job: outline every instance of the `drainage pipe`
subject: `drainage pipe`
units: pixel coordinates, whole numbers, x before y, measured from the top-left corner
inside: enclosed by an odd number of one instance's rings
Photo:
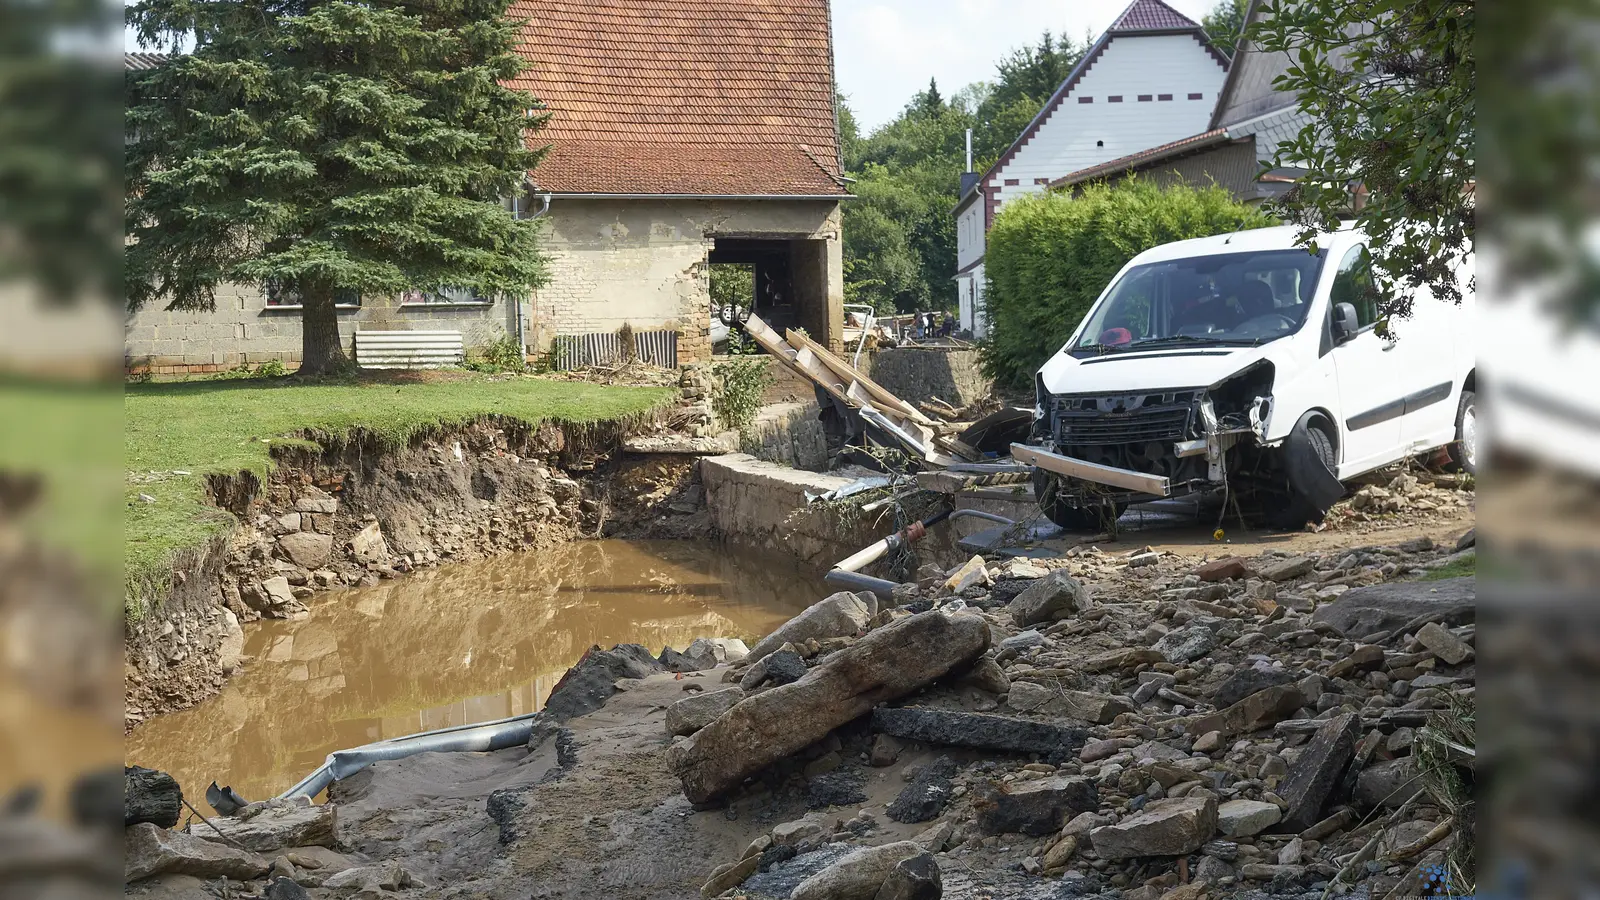
[[[322,765],[281,795],[279,799],[313,798],[333,782],[344,779],[376,762],[400,759],[424,752],[466,751],[481,752],[503,749],[528,743],[539,712],[479,724],[456,726],[377,742],[329,754]]]
[[[859,574],[859,569],[879,560],[891,551],[910,544],[925,536],[928,528],[938,524],[951,516],[951,511],[942,511],[925,520],[913,522],[901,531],[892,534],[866,547],[836,564],[823,578],[830,583],[867,590],[884,597],[889,597],[898,583],[888,580]]]
[[[954,519],[966,517],[973,517],[983,519],[1004,525],[1011,526],[1016,524],[1015,520],[996,514],[968,508],[955,510],[949,514],[949,518]]]

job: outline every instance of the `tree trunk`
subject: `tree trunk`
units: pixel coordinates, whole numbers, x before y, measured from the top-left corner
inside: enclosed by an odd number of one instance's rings
[[[302,305],[302,358],[299,375],[314,376],[338,373],[349,367],[349,361],[342,349],[335,306],[335,291],[331,280],[306,278],[300,282],[299,289]]]

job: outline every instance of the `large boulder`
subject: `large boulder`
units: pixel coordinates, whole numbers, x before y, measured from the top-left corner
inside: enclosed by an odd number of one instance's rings
[[[989,647],[988,622],[976,615],[933,610],[913,615],[876,630],[850,646],[832,654],[797,681],[745,699],[669,754],[669,766],[682,779],[686,796],[694,803],[706,803],[723,795],[765,767],[823,738],[828,732],[872,710],[877,704],[910,694],[947,673],[971,663]]]
[[[125,798],[124,807],[125,825],[130,826],[141,823],[150,823],[165,828],[175,827],[181,812],[182,798],[181,786],[168,773],[137,766],[125,767]]]
[[[916,856],[901,860],[885,879],[873,900],[939,900],[942,896],[942,875],[935,857],[928,851]]]
[[[1181,856],[1194,852],[1211,837],[1217,826],[1217,808],[1215,799],[1209,795],[1204,797],[1187,797],[1155,801],[1149,804],[1139,813],[1114,824],[1098,827],[1090,831],[1090,838],[1094,849],[1101,858],[1112,859],[1152,856]]]
[[[1397,808],[1423,789],[1422,783],[1413,770],[1412,757],[1402,757],[1396,759],[1380,762],[1361,771],[1356,781],[1353,798],[1359,806],[1369,809],[1384,808]]]
[[[1225,738],[1260,730],[1292,716],[1307,700],[1302,690],[1295,684],[1267,688],[1254,693],[1221,711],[1192,719],[1186,726],[1189,733],[1197,735],[1218,732]]]
[[[288,848],[314,846],[331,847],[335,845],[335,806],[331,804],[311,805],[298,805],[281,801],[269,801],[269,805],[247,818],[213,817],[210,825],[200,824],[191,827],[192,834],[203,839],[229,842],[258,853],[271,853]]]
[[[147,822],[130,826],[125,830],[124,857],[125,881],[132,882],[158,875],[173,874],[187,875],[202,879],[228,878],[240,881],[247,881],[265,875],[270,867],[269,861],[255,853],[168,829]]]
[[[839,592],[810,607],[781,626],[759,642],[750,650],[747,662],[755,663],[790,642],[797,646],[813,639],[820,641],[830,638],[854,635],[866,629],[877,611],[876,599],[870,593],[854,594],[847,592]]]
[[[867,847],[848,853],[832,864],[799,884],[790,895],[791,900],[873,900],[900,863],[907,860],[921,857],[928,854],[921,846],[911,841],[902,841],[874,847]]]
[[[1313,622],[1325,622],[1349,637],[1362,637],[1396,629],[1421,616],[1436,616],[1447,626],[1462,625],[1475,619],[1476,579],[1471,576],[1430,582],[1393,582],[1350,589],[1331,602],[1320,606],[1312,615]]]
[[[1098,792],[1093,782],[1085,778],[1058,776],[1001,787],[996,786],[979,792],[975,806],[978,810],[977,825],[986,834],[1020,833],[1036,837],[1058,832],[1069,819],[1078,814],[1099,809]]]
[[[723,690],[693,694],[669,706],[666,715],[666,727],[669,734],[676,736],[686,736],[694,733],[709,724],[744,698],[744,692],[737,687],[730,687]]]
[[[1328,720],[1302,750],[1277,792],[1287,805],[1280,830],[1298,832],[1308,829],[1321,819],[1321,811],[1352,757],[1361,733],[1359,716],[1355,713],[1348,713]]]
[[[580,716],[598,710],[614,692],[615,682],[624,678],[643,678],[663,670],[661,663],[644,647],[634,644],[621,644],[606,652],[593,645],[575,665],[564,674],[553,690],[546,703],[545,712],[558,721]]]
[[[1282,809],[1273,803],[1246,799],[1235,799],[1220,804],[1217,813],[1219,833],[1226,837],[1251,837],[1280,822],[1283,814]]]
[[[332,536],[305,531],[284,534],[277,539],[286,558],[297,565],[307,569],[317,569],[326,566],[332,558],[333,540]]]
[[[1057,569],[1037,580],[1014,598],[1007,608],[1015,624],[1021,628],[1061,619],[1081,612],[1089,606],[1090,598],[1087,589],[1064,569]]]

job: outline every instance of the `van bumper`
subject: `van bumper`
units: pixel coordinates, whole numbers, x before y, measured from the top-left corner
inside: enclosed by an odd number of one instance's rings
[[[1102,465],[1050,452],[1042,448],[1012,443],[1012,459],[1056,474],[1124,489],[1163,498],[1172,495],[1168,478],[1125,469]]]

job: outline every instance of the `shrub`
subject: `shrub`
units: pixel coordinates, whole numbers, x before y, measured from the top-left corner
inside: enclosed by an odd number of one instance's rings
[[[466,362],[465,368],[475,371],[494,373],[499,372],[520,372],[526,370],[526,358],[522,347],[514,336],[508,335],[495,342],[478,348]]]
[[[1224,188],[1160,187],[1148,181],[1130,179],[1116,185],[1092,184],[1077,198],[1064,193],[1050,193],[1011,200],[998,215],[987,239],[985,301],[990,331],[983,349],[983,367],[999,382],[1020,388],[1031,384],[1033,373],[1065,342],[1120,268],[1138,253],[1164,243],[1277,224],[1267,215],[1234,199]]]
[[[713,411],[724,427],[741,430],[753,422],[760,405],[763,393],[773,381],[767,359],[763,356],[728,361],[715,365],[711,371],[721,385],[712,398]]]

